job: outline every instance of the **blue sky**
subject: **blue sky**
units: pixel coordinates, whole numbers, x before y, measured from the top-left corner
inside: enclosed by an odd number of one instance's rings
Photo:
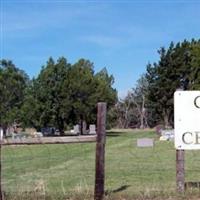
[[[185,39],[200,38],[200,0],[193,1],[179,0],[148,0],[122,1],[114,0],[90,1],[44,0],[38,0],[32,1],[26,0],[1,0],[1,58],[11,59],[19,68],[23,69],[32,77],[37,75],[50,56],[56,59],[61,56],[65,56],[71,64],[82,58],[90,59],[94,64],[96,72],[105,66],[111,74],[115,77],[115,86],[119,92],[119,96],[123,97],[130,88],[134,87],[135,83],[142,73],[144,73],[148,62],[154,62],[158,60],[157,50],[162,46],[167,47],[171,41],[177,42]]]

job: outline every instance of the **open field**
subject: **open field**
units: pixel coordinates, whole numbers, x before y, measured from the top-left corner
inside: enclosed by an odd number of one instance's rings
[[[11,146],[3,147],[2,154],[2,175],[3,189],[7,195],[6,199],[66,199],[75,200],[73,199],[87,200],[92,199],[94,184],[95,154],[95,143],[87,144],[68,144],[17,146]],[[174,146],[172,142],[160,142],[154,131],[128,131],[127,133],[123,130],[124,132],[117,131],[107,133],[106,156],[106,199],[119,199],[123,200],[140,199],[198,199],[200,195],[199,190],[193,191],[189,191],[187,197],[177,196],[175,192],[176,187],[175,152]],[[186,181],[200,181],[200,151],[186,151]],[[136,139],[146,137],[155,138],[156,142],[154,148],[136,148]]]

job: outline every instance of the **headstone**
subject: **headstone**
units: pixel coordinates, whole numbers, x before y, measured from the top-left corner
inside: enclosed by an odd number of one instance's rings
[[[6,136],[8,137],[12,136],[12,134],[14,131],[12,127],[8,127],[6,131]]]
[[[166,135],[164,136],[173,135],[174,135],[174,130],[162,130],[161,133],[162,136]]]
[[[0,128],[0,140],[4,139],[3,138],[3,129]]]
[[[82,128],[83,134],[87,134],[87,125],[85,121],[83,121],[82,124]]]
[[[42,132],[34,132],[34,135],[33,136],[37,138],[38,137],[43,137],[43,136]]]
[[[160,140],[165,141],[173,141],[174,139],[174,130],[163,130],[162,129],[161,134]]]
[[[74,126],[74,134],[80,134],[80,129],[78,124]]]
[[[148,138],[139,138],[141,139],[137,139],[137,147],[153,147],[154,145],[154,139]]]
[[[21,134],[12,133],[12,139],[20,139],[25,137]]]
[[[96,134],[96,126],[93,124],[89,126],[89,134]]]
[[[16,139],[17,135],[18,134],[12,133],[12,139]]]
[[[72,129],[71,131],[70,129],[70,133],[74,134],[74,129]]]

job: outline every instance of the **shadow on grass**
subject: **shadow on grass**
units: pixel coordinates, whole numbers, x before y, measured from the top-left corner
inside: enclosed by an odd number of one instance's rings
[[[105,194],[106,196],[112,194],[124,191],[125,190],[131,186],[129,185],[124,185],[114,190],[109,190],[105,191]]]
[[[125,134],[126,133],[120,132],[107,132],[106,135],[108,137],[118,137]]]

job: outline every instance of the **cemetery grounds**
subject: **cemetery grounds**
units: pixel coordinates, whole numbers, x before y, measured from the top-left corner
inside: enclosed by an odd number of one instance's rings
[[[92,200],[93,196],[95,171],[95,143],[85,144],[67,144],[16,146],[7,146],[2,148],[2,183],[5,194],[6,200],[27,200],[31,199],[60,200]],[[173,142],[167,141],[159,141],[159,138],[153,130],[140,131],[138,130],[115,130],[107,132],[106,153],[106,184],[105,182],[106,193],[105,200],[130,200],[135,199],[142,200],[146,199],[153,200],[168,199],[172,200],[177,199],[200,199],[200,189],[198,188],[189,190],[183,195],[176,194],[176,153]],[[200,182],[200,151],[186,151],[185,166],[185,173],[186,181]],[[146,138],[154,138],[155,142],[154,147],[138,148],[136,144],[138,138]]]

